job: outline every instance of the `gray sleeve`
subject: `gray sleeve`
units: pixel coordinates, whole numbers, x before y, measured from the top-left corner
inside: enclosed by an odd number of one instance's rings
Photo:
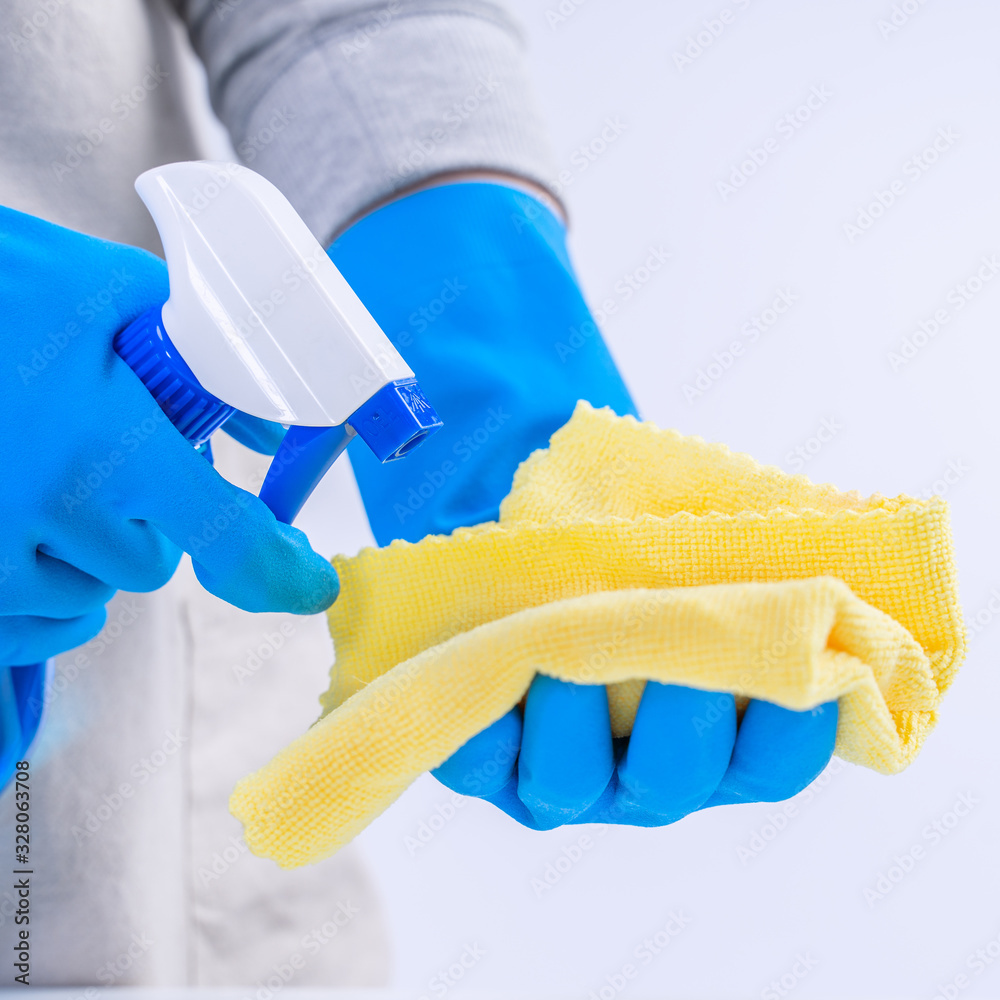
[[[394,192],[441,172],[474,169],[496,170],[549,186],[553,173],[547,142],[527,80],[521,31],[501,7],[483,0],[296,0],[173,0],[207,71],[212,102],[244,163],[268,178],[284,192],[320,240],[325,241],[365,209]]]

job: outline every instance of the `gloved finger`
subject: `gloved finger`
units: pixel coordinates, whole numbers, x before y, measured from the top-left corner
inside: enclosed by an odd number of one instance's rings
[[[543,830],[572,821],[595,803],[606,789],[614,771],[614,757],[606,688],[602,685],[576,685],[538,674],[530,687],[525,707],[521,748],[518,763],[518,795]]]
[[[515,707],[490,726],[473,737],[440,766],[431,772],[436,778],[453,791],[477,797],[487,797],[493,795],[509,782],[515,771],[522,731],[521,711]]]
[[[339,579],[332,565],[312,549],[305,534],[296,528],[277,522],[268,509],[253,498],[260,508],[248,507],[248,522],[257,522],[264,530],[251,530],[257,539],[249,545],[226,544],[220,553],[201,549],[197,558],[192,555],[196,577],[207,590],[228,603],[250,612],[285,612],[303,615],[316,614],[326,610],[339,596]],[[192,548],[198,549],[197,538]]]
[[[115,591],[146,592],[158,589],[171,579],[180,559],[181,550],[150,523],[140,519],[123,517],[115,507],[94,495],[80,505],[79,515],[86,518],[87,531],[81,531],[73,521],[60,521],[50,527],[50,539],[43,548],[50,555],[69,564]],[[105,595],[100,603],[108,601]]]
[[[259,418],[238,410],[222,425],[222,430],[231,437],[248,448],[261,454],[274,455],[280,446],[286,429],[279,423]]]
[[[836,700],[807,711],[792,711],[765,701],[753,700],[748,705],[740,724],[730,766],[712,797],[705,803],[706,807],[737,802],[773,802],[790,798],[809,785],[824,769],[832,756],[837,731],[838,709]]]
[[[339,592],[339,579],[330,563],[312,550],[304,533],[279,521],[257,497],[225,480],[174,431],[175,442],[168,434],[162,438],[167,448],[173,451],[171,465],[184,472],[179,481],[161,482],[138,502],[135,515],[149,520],[169,539],[190,553],[198,580],[212,593],[235,606],[251,612],[280,611],[304,614],[318,613],[333,603]]]
[[[502,789],[484,798],[522,825],[534,830],[550,829],[552,824],[540,825],[518,795],[518,779],[516,769],[514,774]],[[623,811],[615,806],[615,798],[617,783],[613,776],[607,787],[595,803],[568,822],[574,825],[593,823],[632,823],[630,819],[623,818]]]
[[[103,627],[106,619],[106,608],[102,606],[88,614],[66,619],[52,619],[34,616],[12,616],[0,617],[0,663],[11,665],[27,665],[39,662],[82,645],[95,637]]]
[[[7,616],[22,615],[37,616],[43,619],[74,619],[102,608],[113,595],[116,589],[72,564],[49,554],[43,545],[34,551],[3,566],[7,575],[17,586],[5,588],[0,596],[0,611]]]
[[[489,795],[484,796],[485,800],[498,808],[520,824],[532,830],[548,829],[548,827],[541,827],[527,807],[518,796],[518,775],[515,767],[515,772],[501,789]]]
[[[705,691],[681,686],[647,682],[628,742],[626,753],[617,770],[619,786],[616,802],[630,813],[648,813],[641,825],[667,825],[698,809],[714,792],[729,767],[737,732],[735,700],[731,694]]]

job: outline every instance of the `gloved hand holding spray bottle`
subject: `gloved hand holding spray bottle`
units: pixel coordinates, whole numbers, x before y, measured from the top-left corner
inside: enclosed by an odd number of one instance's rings
[[[174,543],[191,551],[199,577],[209,590],[249,611],[271,610],[276,601],[251,592],[234,560],[246,559],[245,551],[215,566],[202,561],[184,533],[191,521],[182,497],[209,472],[211,434],[233,418],[245,428],[255,418],[289,426],[259,494],[276,519],[289,525],[325,473],[355,435],[364,440],[380,463],[401,458],[442,425],[411,371],[284,196],[266,179],[236,164],[191,162],[165,165],[141,174],[135,185],[159,229],[169,268],[170,294],[166,301],[148,307],[114,336],[114,347],[186,442],[166,442],[202,452],[201,468],[178,452],[175,473],[187,479],[175,498],[127,488],[132,477],[111,478],[116,469],[130,464],[138,482],[153,455],[114,449],[82,471],[117,487],[115,495],[144,531],[149,577],[137,580],[134,566],[109,568],[116,550],[136,545],[111,533],[102,541],[111,554],[95,555],[93,538],[74,530],[73,496],[50,487],[37,504],[25,503],[25,514],[41,518],[43,528],[35,549],[35,575],[51,569],[67,577],[66,599],[52,601],[52,582],[23,576],[21,587],[8,587],[10,607],[0,607],[7,641],[0,649],[46,655],[86,642],[103,624],[103,611],[92,610],[96,599],[107,600],[122,577],[136,590],[154,589],[168,579],[180,555]],[[44,697],[45,663],[11,664],[0,666],[0,786],[7,783],[38,729]],[[129,254],[129,266],[156,270],[153,256],[86,237],[4,209],[5,239],[14,264],[52,255],[54,246],[80,257]],[[117,379],[115,402],[134,391],[134,380],[109,361],[102,343],[89,344],[95,382]],[[308,614],[322,609],[337,595],[334,570],[314,566],[316,592],[291,609]],[[31,394],[31,380],[42,371],[21,371],[21,402],[29,420],[33,404],[47,402],[43,393]],[[237,488],[208,479],[205,492],[227,490],[238,509],[249,501]],[[238,530],[251,536],[263,513],[256,510],[244,518]],[[278,537],[301,550],[308,547],[296,532]],[[63,463],[69,475],[80,463],[78,447]],[[48,434],[70,437],[63,422]],[[120,284],[135,281],[122,266]]]

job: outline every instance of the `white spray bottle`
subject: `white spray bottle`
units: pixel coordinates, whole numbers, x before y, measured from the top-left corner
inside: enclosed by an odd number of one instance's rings
[[[137,374],[175,426],[197,448],[237,410],[289,426],[259,494],[280,520],[290,524],[316,485],[356,433],[383,463],[402,457],[442,425],[410,369],[282,193],[262,176],[236,164],[199,161],[167,164],[140,174],[135,186],[157,225],[168,264],[170,295],[164,306],[146,312],[115,337],[115,349]]]

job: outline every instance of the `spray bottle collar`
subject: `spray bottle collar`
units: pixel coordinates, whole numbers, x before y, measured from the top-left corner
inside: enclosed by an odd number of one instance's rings
[[[209,392],[200,384],[173,344],[165,329],[161,315],[162,305],[146,310],[115,337],[114,349],[140,379],[157,403],[180,433],[197,448],[202,446],[219,427],[235,412],[235,408],[225,403]]]

